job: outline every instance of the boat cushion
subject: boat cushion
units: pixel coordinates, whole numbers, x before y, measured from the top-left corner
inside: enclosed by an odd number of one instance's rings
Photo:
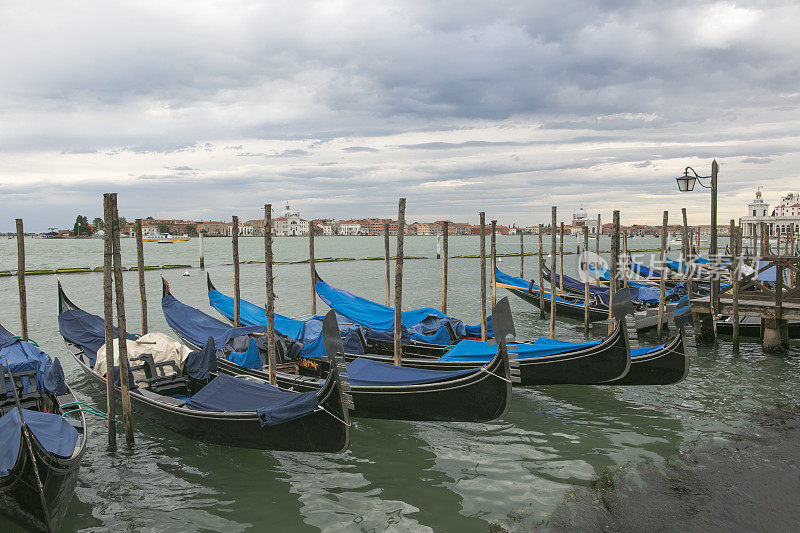
[[[347,365],[347,375],[352,386],[404,386],[438,382],[474,373],[480,369],[474,368],[451,371],[445,371],[421,369],[398,366],[362,358],[357,358]]]
[[[178,368],[182,368],[184,362],[191,350],[180,342],[162,333],[149,333],[135,340],[128,339],[126,343],[128,360],[133,360],[144,354],[151,354],[155,363],[173,362]],[[104,376],[106,372],[106,346],[104,343],[98,350],[94,370],[99,376]],[[112,343],[115,363],[119,363],[119,348],[118,339],[114,338]]]
[[[221,373],[202,389],[190,398],[186,404],[187,408],[202,411],[225,412],[256,412],[262,426],[275,425],[306,416],[318,408],[318,400],[315,391],[300,393],[285,391],[273,386],[237,378]]]
[[[72,456],[78,437],[78,432],[70,423],[59,415],[23,409],[24,419],[32,434],[45,450],[53,454],[67,458]],[[0,418],[0,478],[8,475],[15,465],[22,446],[21,431],[22,427],[19,410],[13,409]]]

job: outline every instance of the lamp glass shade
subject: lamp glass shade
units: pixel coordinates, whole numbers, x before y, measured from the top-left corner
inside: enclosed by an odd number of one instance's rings
[[[688,192],[693,191],[695,185],[696,179],[695,177],[690,177],[685,175],[677,178],[676,179],[678,185],[679,191],[684,192]]]

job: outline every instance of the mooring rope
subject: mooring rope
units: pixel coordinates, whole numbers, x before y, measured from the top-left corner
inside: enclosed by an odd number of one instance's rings
[[[70,414],[78,412],[83,412],[97,416],[106,420],[109,420],[108,414],[90,405],[77,401],[75,402],[69,402],[61,404],[63,417],[71,419],[76,419]],[[76,408],[64,411],[63,408],[69,406],[74,406],[80,406]],[[118,416],[113,419],[118,422]]]

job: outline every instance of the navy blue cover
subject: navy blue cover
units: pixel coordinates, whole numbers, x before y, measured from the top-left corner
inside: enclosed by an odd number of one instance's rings
[[[0,326],[0,364],[4,370],[14,373],[36,370],[36,378],[39,388],[45,388],[57,394],[64,394],[67,389],[60,363],[57,359],[53,362],[50,356],[29,342],[22,341]],[[28,378],[20,380],[23,392],[29,392],[31,388]],[[10,380],[6,380],[6,388],[8,395],[12,396]]]
[[[319,405],[315,391],[296,393],[282,390],[267,384],[256,383],[224,374],[220,374],[193,396],[185,405],[188,408],[201,411],[226,412],[256,412],[262,426],[271,426],[306,416],[316,410]]]
[[[81,310],[66,310],[58,316],[59,331],[63,338],[81,347],[89,360],[90,366],[94,366],[97,352],[105,343],[104,319]],[[127,338],[134,341],[138,336],[128,333]],[[117,327],[113,326],[113,337],[117,339]]]
[[[44,449],[53,454],[63,457],[71,457],[78,438],[78,431],[59,415],[23,409],[25,421],[31,432]],[[21,432],[22,424],[18,409],[13,409],[0,418],[0,477],[7,477],[16,463],[21,447]]]
[[[216,349],[213,337],[209,337],[202,349],[193,351],[188,355],[184,363],[184,373],[197,380],[208,380],[212,372],[216,372],[217,368],[217,364]]]
[[[363,358],[358,358],[347,365],[347,375],[352,386],[400,386],[413,385],[437,382],[471,374],[480,370],[478,368],[450,371],[445,371],[418,369],[406,367],[400,367]]]

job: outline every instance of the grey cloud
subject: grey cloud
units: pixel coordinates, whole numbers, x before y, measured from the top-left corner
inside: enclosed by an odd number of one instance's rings
[[[773,159],[769,157],[748,157],[741,160],[742,163],[763,164],[767,164],[772,163]]]
[[[349,146],[351,147],[346,147],[341,150],[348,153],[369,152],[373,152],[371,153],[379,152],[379,150],[374,148],[369,147],[357,146]]]

